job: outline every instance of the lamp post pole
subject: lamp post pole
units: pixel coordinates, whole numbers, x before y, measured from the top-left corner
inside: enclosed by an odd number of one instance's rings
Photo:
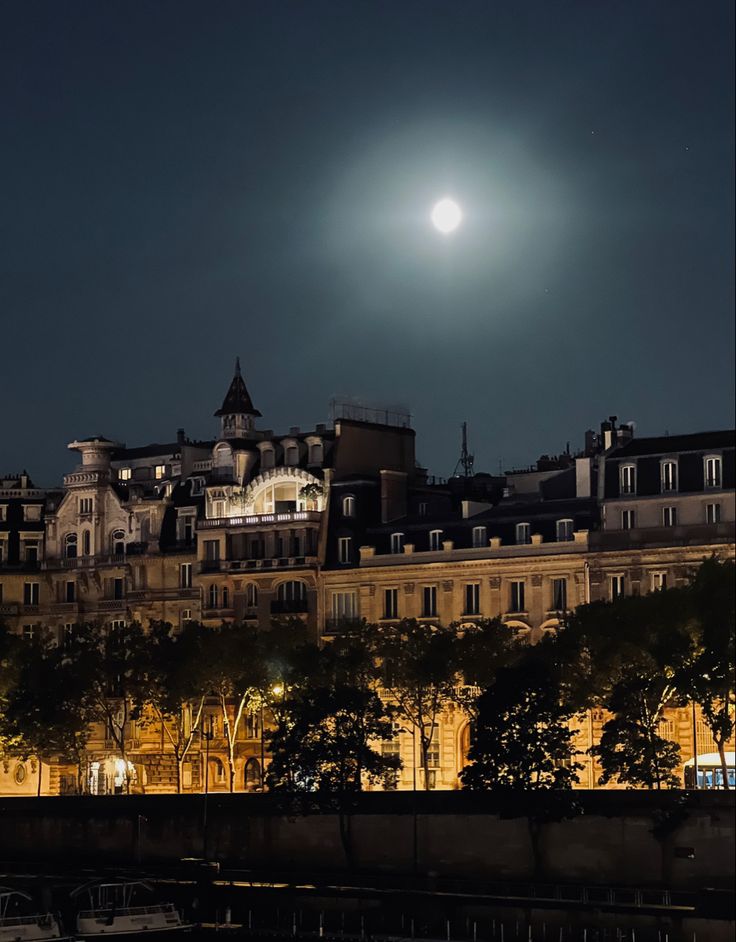
[[[208,728],[206,732],[202,731],[202,736],[205,741],[205,763],[204,786],[203,819],[203,858],[206,863],[207,859],[208,819],[208,797],[209,775],[209,751],[210,743],[213,737],[213,718],[209,714],[208,721]]]
[[[260,788],[261,792],[265,791],[265,767],[264,716],[264,704],[263,697],[261,697],[260,712]]]
[[[693,748],[693,788],[698,790],[699,786],[698,778],[699,774],[698,765],[698,753],[697,730],[696,707],[694,699],[691,703],[692,713]]]

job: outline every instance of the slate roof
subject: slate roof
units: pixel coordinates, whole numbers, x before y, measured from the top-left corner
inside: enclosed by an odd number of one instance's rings
[[[239,358],[236,358],[235,373],[221,408],[213,414],[218,417],[226,415],[245,414],[260,417],[261,413],[254,408],[252,401],[241,375]]]
[[[614,457],[633,457],[642,455],[665,454],[688,451],[729,448],[736,444],[736,430],[721,430],[681,435],[633,439],[621,448],[614,452]]]

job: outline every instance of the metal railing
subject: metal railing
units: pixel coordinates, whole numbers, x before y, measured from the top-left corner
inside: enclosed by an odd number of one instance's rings
[[[275,524],[285,524],[311,522],[319,522],[321,515],[321,511],[290,511],[274,513],[245,515],[206,519],[199,522],[197,526],[198,530],[226,527],[261,526]]]

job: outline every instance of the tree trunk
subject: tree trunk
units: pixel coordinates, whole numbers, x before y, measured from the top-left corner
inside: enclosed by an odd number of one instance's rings
[[[725,753],[725,744],[723,738],[716,739],[716,744],[721,766],[723,777],[723,786],[726,791],[730,789],[728,778],[728,768]]]
[[[183,763],[183,756],[176,756],[177,780],[177,794],[182,794]]]

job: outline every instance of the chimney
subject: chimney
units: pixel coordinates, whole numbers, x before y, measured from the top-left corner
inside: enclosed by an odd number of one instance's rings
[[[592,496],[592,492],[591,457],[584,457],[575,459],[576,477],[576,497],[581,498],[588,498]]]
[[[386,523],[406,516],[407,510],[407,476],[404,472],[381,470],[381,515],[382,523]]]
[[[599,441],[597,433],[591,429],[585,431],[584,442],[585,442],[584,449],[585,456],[592,456],[598,451]]]
[[[609,450],[615,442],[616,438],[616,428],[617,416],[609,416],[608,420],[601,423],[601,434],[603,447],[604,451]]]

